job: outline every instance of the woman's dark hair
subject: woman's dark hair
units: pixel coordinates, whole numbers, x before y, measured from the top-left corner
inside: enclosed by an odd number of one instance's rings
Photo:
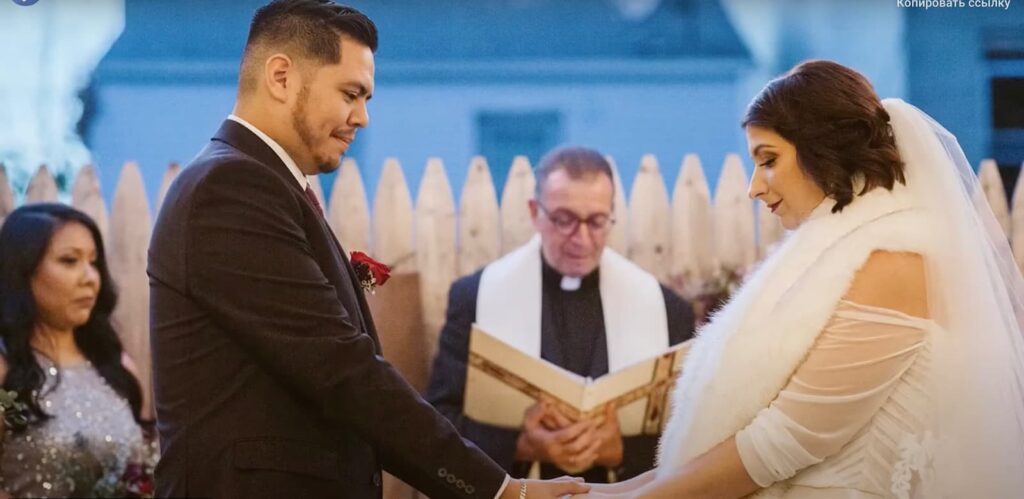
[[[854,178],[860,177],[864,183],[859,195],[877,187],[893,188],[896,181],[905,183],[903,167],[889,124],[889,117],[869,81],[856,71],[831,61],[814,60],[801,63],[782,76],[771,81],[752,101],[741,124],[743,128],[754,126],[771,129],[795,146],[800,167],[827,195],[837,202],[832,212],[839,212],[854,199]]]
[[[45,413],[39,405],[39,398],[45,378],[45,373],[34,355],[30,342],[38,315],[31,287],[31,279],[43,258],[55,232],[67,223],[79,223],[89,230],[96,245],[97,259],[96,263],[101,282],[96,302],[87,322],[73,331],[75,344],[111,388],[129,403],[136,421],[140,421],[142,395],[138,380],[122,364],[122,345],[109,320],[116,302],[116,293],[108,268],[100,232],[94,221],[87,215],[69,206],[53,203],[40,203],[23,206],[15,210],[5,219],[0,231],[0,336],[8,368],[3,384],[3,389],[16,392],[19,400],[27,404],[29,425],[53,417]],[[18,431],[24,428],[12,428]]]

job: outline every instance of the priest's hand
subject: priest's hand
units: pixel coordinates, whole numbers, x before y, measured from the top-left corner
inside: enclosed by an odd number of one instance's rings
[[[623,460],[624,446],[619,423],[617,419],[617,407],[613,404],[607,404],[604,413],[603,421],[596,429],[594,433],[594,438],[600,442],[598,449],[598,456],[594,463],[607,468],[616,468],[620,466]]]
[[[582,472],[592,467],[597,459],[601,441],[595,438],[596,426],[594,421],[588,420],[573,422],[548,404],[541,402],[527,410],[521,432],[517,441],[516,459],[526,461],[537,461],[551,463],[570,474]]]
[[[595,430],[590,437],[598,447],[598,455],[592,464],[603,466],[607,468],[616,468],[622,464],[624,450],[624,446],[617,415],[617,407],[613,404],[607,404],[602,414],[595,418],[593,422]],[[556,408],[553,407],[546,411],[543,421],[547,427],[563,428],[575,423],[570,419]],[[588,447],[593,443],[579,442],[579,446]]]

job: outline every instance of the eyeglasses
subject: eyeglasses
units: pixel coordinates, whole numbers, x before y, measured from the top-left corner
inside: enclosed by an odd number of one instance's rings
[[[615,220],[612,215],[602,213],[591,215],[585,219],[565,209],[549,210],[538,200],[537,205],[554,226],[557,232],[565,236],[571,236],[577,231],[581,223],[585,223],[591,234],[601,235],[609,231]]]

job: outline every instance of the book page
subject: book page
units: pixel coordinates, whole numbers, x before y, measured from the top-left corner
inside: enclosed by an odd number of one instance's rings
[[[571,419],[600,417],[606,403],[615,402],[623,435],[652,434],[659,432],[668,416],[669,395],[677,377],[690,342],[674,346],[660,355],[643,360],[593,381],[582,377],[544,360],[525,353],[501,341],[474,325],[470,339],[470,357],[468,362],[464,414],[480,423],[509,428],[519,428],[526,410],[541,398],[550,399]]]
[[[474,325],[470,339],[470,350],[463,412],[469,417],[479,422],[504,427],[519,428],[526,410],[542,397],[550,399],[561,406],[576,407],[582,398],[586,379],[551,363],[525,353],[491,336]]]
[[[674,346],[658,356],[639,361],[615,372],[607,374],[599,378],[586,387],[580,409],[585,412],[591,412],[596,408],[624,395],[633,390],[643,388],[649,384],[658,382],[671,383],[678,373],[681,362],[692,342],[688,341]],[[659,361],[662,365],[659,370]]]

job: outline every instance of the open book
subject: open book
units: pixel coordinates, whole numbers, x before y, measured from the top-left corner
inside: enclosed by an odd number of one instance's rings
[[[608,403],[616,404],[621,433],[626,436],[659,433],[668,416],[671,391],[691,341],[678,344],[658,355],[595,379],[585,378],[546,361],[529,355],[497,339],[474,324],[471,334],[464,403],[464,414],[479,423],[508,428],[520,428],[526,410],[542,398],[554,404],[565,414],[575,420],[600,416]]]

